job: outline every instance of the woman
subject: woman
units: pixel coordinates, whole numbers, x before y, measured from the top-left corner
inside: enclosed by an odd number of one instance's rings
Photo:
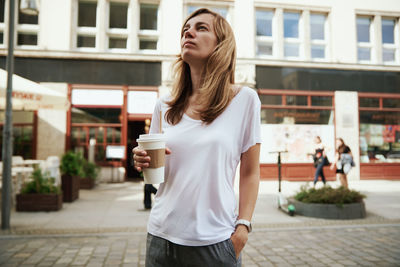
[[[324,175],[323,168],[326,165],[327,159],[325,152],[325,147],[321,140],[320,136],[316,136],[314,140],[315,142],[315,154],[313,155],[314,159],[314,164],[316,168],[314,180],[314,188],[318,180],[319,176],[321,176],[321,179],[324,185],[326,184],[326,180]]]
[[[332,169],[336,166],[336,171],[337,179],[341,181],[340,182],[343,187],[348,188],[347,175],[347,174],[350,169],[354,164],[352,158],[352,154],[350,148],[346,145],[345,144],[343,139],[341,138],[337,138],[336,141],[336,151],[335,162],[331,164],[331,169]]]
[[[153,116],[150,133],[158,133],[161,118],[163,131],[167,139],[165,181],[159,188],[149,217],[146,259],[146,266],[241,266],[241,252],[247,241],[251,226],[251,219],[258,194],[259,180],[260,128],[260,101],[254,90],[246,87],[241,88],[234,85],[234,75],[236,55],[235,41],[232,29],[223,17],[207,9],[198,9],[186,19],[181,32],[181,52],[175,64],[175,82],[171,95],[158,101]],[[140,170],[149,166],[150,159],[142,149],[134,148],[135,167]],[[236,201],[234,193],[234,176],[240,161],[239,208],[236,214]]]

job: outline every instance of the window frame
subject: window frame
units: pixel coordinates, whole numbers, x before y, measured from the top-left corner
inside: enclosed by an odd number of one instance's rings
[[[276,57],[275,55],[276,51],[275,53],[274,35],[276,35],[275,31],[276,17],[276,10],[272,8],[255,8],[255,13],[254,11],[255,17],[255,22],[254,24],[256,37],[255,35],[255,56],[261,58],[271,59]],[[257,17],[256,15],[257,11],[267,11],[272,12],[271,35],[272,36],[269,36],[257,35]],[[262,55],[257,53],[259,44],[270,44],[272,47],[272,54],[270,55]]]
[[[400,95],[396,94],[388,94],[366,93],[358,93],[358,97],[359,123],[359,127],[358,131],[359,135],[359,140],[361,137],[361,131],[360,126],[361,124],[360,119],[361,115],[361,111],[386,112],[399,112],[400,114],[400,108],[389,108],[383,107],[383,99],[391,99],[395,98],[400,100]],[[374,98],[379,99],[379,107],[360,107],[360,99],[362,98]],[[399,164],[399,162],[376,162],[372,161],[374,162],[362,162],[359,164],[364,165],[369,165],[373,166],[373,164]],[[361,153],[362,152],[360,149],[360,157],[362,156]]]
[[[329,33],[328,35],[329,29],[328,25],[329,23],[329,13],[313,11],[310,11],[310,21],[309,25],[310,33],[310,60],[314,62],[327,62],[329,58],[329,48],[328,50],[329,42]],[[324,39],[322,40],[313,40],[311,37],[311,16],[314,15],[322,15],[325,17],[324,24]],[[324,58],[313,58],[312,55],[312,47],[313,45],[324,46]]]
[[[393,31],[394,37],[394,43],[392,44],[383,43],[383,40],[382,41],[381,39],[382,49],[382,61],[383,65],[390,65],[399,64],[400,62],[400,47],[399,49],[400,43],[399,29],[400,27],[400,19],[395,17],[387,16],[382,16],[381,21],[380,29],[382,32],[382,20],[386,19],[384,20],[390,19],[394,20],[394,27]],[[394,61],[384,61],[383,56],[383,50],[386,49],[394,50]],[[383,36],[382,35],[382,40],[383,38]]]
[[[375,50],[374,42],[375,44],[374,35],[374,20],[375,22],[374,16],[368,15],[358,15],[357,13],[356,18],[356,34],[357,48],[356,52],[357,58],[357,62],[361,64],[369,64],[374,63],[374,53],[376,49]],[[357,37],[358,35],[358,28],[357,19],[359,18],[366,18],[370,19],[369,30],[369,42],[359,42]],[[358,49],[361,48],[366,48],[370,49],[370,60],[360,60],[358,56]]]
[[[14,43],[16,49],[27,49],[32,50],[39,49],[40,47],[40,20],[41,22],[40,16],[41,12],[40,11],[40,5],[38,6],[39,10],[39,13],[35,16],[37,16],[38,22],[37,24],[22,24],[18,23],[20,10],[19,11],[20,0],[16,0],[14,16],[15,16]],[[18,34],[25,34],[36,35],[37,40],[37,44],[35,45],[18,45]],[[5,2],[9,4],[9,0]],[[9,7],[9,5],[8,4],[7,11]],[[7,23],[9,19],[9,18],[7,18]],[[4,37],[4,33],[3,31],[3,35]],[[8,17],[8,13],[7,16]]]

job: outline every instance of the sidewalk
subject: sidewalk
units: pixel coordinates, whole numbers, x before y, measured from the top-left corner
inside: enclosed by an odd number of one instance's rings
[[[11,212],[11,231],[0,231],[0,266],[84,266],[88,267],[107,266],[144,266],[146,239],[146,223],[150,212],[143,210],[143,183],[123,183],[121,184],[100,184],[93,190],[81,190],[79,199],[72,203],[65,203],[61,211],[44,213]],[[367,219],[338,221],[309,218],[298,216],[290,217],[277,209],[276,202],[277,182],[261,182],[260,192],[254,215],[254,232],[249,235],[249,239],[242,253],[243,267],[290,266],[400,266],[400,181],[359,181],[350,183],[351,188],[359,190],[368,196],[366,200]],[[292,195],[304,183],[282,182],[282,192],[287,195]]]
[[[62,211],[54,212],[11,212],[11,233],[21,234],[88,233],[117,232],[145,232],[149,211],[143,210],[143,182],[127,182],[116,184],[100,184],[92,190],[80,190],[80,198],[72,203],[64,203]],[[367,215],[365,219],[346,221],[327,220],[298,216],[291,217],[277,209],[276,193],[278,189],[278,182],[264,181],[260,184],[259,196],[253,219],[254,229],[275,227],[298,226],[336,225],[387,223],[400,223],[400,181],[369,180],[367,181],[349,181],[350,188],[358,190],[367,195],[366,203]],[[293,195],[305,182],[292,182],[282,181],[282,193],[288,196]],[[335,183],[330,183],[335,187]]]

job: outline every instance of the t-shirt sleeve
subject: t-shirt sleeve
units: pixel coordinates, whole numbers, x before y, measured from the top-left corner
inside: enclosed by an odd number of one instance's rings
[[[247,105],[249,106],[245,109],[249,112],[246,120],[244,123],[243,127],[245,127],[242,144],[241,153],[245,152],[251,147],[258,143],[261,143],[261,119],[260,121],[261,103],[255,91],[252,96]]]
[[[159,98],[156,103],[152,117],[149,133],[152,134],[161,132],[160,131],[159,127],[160,123],[160,111],[162,110],[161,107],[161,101]]]

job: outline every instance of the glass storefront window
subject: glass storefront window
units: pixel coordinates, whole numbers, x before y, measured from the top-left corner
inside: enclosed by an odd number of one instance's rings
[[[311,96],[311,105],[314,106],[332,106],[332,97],[330,96]]]
[[[400,162],[400,112],[367,111],[360,111],[360,146],[361,162]]]
[[[374,107],[379,108],[379,98],[371,98],[363,97],[359,99],[359,106],[362,107]]]
[[[262,109],[261,114],[261,118],[262,124],[333,124],[333,111],[331,110],[294,109],[277,109],[270,108],[268,109]]]
[[[303,96],[287,95],[286,98],[286,105],[304,106],[308,105],[307,104],[307,96]]]
[[[264,105],[282,105],[282,96],[280,95],[265,95],[261,94],[259,95],[261,103]]]
[[[13,111],[13,137],[14,141],[13,146],[13,155],[17,155],[21,156],[25,159],[32,159],[35,155],[33,154],[34,142],[33,130],[35,126],[34,123],[34,112],[30,111]],[[2,151],[3,137],[3,125],[5,121],[5,112],[0,110],[0,130],[1,134],[0,147],[0,151]],[[0,161],[2,157],[0,154]]]
[[[96,162],[104,162],[108,160],[105,157],[105,149],[107,145],[121,145],[121,127],[92,126],[73,126],[71,129],[71,147],[74,151],[81,152],[86,158],[88,155],[89,139],[96,139],[95,158]],[[87,140],[87,136],[89,137]]]
[[[383,107],[386,108],[400,108],[400,99],[398,98],[383,98]]]
[[[72,123],[121,123],[120,119],[121,115],[121,108],[77,108],[73,107],[71,113],[71,119]]]

